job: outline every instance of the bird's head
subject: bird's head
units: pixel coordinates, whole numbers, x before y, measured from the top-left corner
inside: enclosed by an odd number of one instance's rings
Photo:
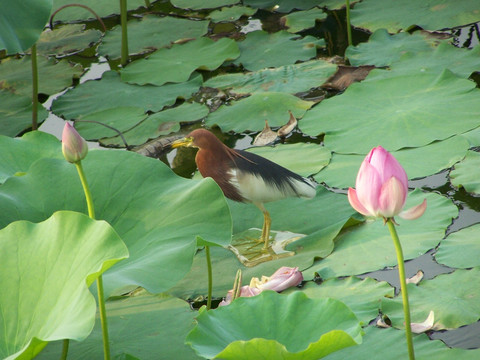
[[[184,146],[185,147],[196,147],[202,149],[209,149],[215,146],[224,145],[216,137],[216,136],[207,130],[203,129],[196,129],[186,136],[185,138],[177,140],[172,143],[172,148],[176,148]]]

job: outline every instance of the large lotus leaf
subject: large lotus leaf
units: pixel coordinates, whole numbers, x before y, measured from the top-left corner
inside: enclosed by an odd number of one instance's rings
[[[185,103],[177,107],[172,108],[150,115],[143,121],[131,129],[123,133],[123,136],[129,146],[143,144],[150,139],[156,138],[162,135],[166,135],[180,130],[180,124],[183,122],[193,122],[204,118],[208,113],[208,107],[197,103]],[[100,140],[103,145],[111,145],[124,146],[124,143],[120,136],[116,136]]]
[[[325,134],[325,146],[338,153],[367,153],[371,148],[380,145],[391,151],[407,147],[417,147],[426,145],[436,140],[442,140],[467,131],[480,125],[480,119],[477,115],[480,111],[480,92],[472,81],[459,78],[447,70],[439,75],[426,74],[383,78],[353,84],[341,95],[323,101],[317,106],[306,113],[299,126],[304,133],[311,135]],[[376,73],[382,74],[386,70],[373,70],[368,77]],[[451,121],[454,117],[458,121]],[[448,102],[443,100],[449,98]]]
[[[28,0],[20,2],[12,2],[4,0],[0,3],[2,10],[0,16],[0,50],[6,49],[7,54],[22,53],[29,49],[38,39],[44,27],[48,20],[50,12],[52,8],[52,0]]]
[[[316,20],[321,20],[326,19],[327,15],[324,11],[316,7],[309,10],[293,12],[281,18],[285,21],[285,24],[288,28],[288,32],[296,33],[310,28],[314,27]]]
[[[478,176],[478,169],[480,165],[480,153],[473,151],[468,151],[465,159],[461,162],[455,165],[454,169],[450,173],[450,179],[452,184],[458,187],[462,187],[468,192],[476,194],[480,194],[480,180]]]
[[[57,115],[61,115],[68,119],[74,119],[80,116],[106,109],[111,109],[120,106],[129,106],[140,107],[147,111],[159,111],[165,106],[173,105],[178,97],[189,98],[191,94],[197,91],[202,83],[202,77],[198,74],[194,75],[188,82],[179,84],[168,84],[160,87],[154,86],[139,86],[122,82],[119,75],[114,71],[104,72],[101,80],[93,80],[87,81],[77,86],[58,98],[53,102],[52,109]]]
[[[409,284],[408,289],[409,299],[411,304],[410,309],[412,321],[417,323],[422,322],[427,318],[429,312],[433,310],[435,316],[434,320],[436,329],[455,328],[475,322],[480,318],[480,294],[478,290],[478,279],[480,275],[480,268],[474,268],[470,270],[459,269],[449,274],[442,274],[431,280],[422,281],[419,285]],[[402,328],[404,325],[403,308],[401,296],[398,296],[392,299],[382,299],[382,312],[387,315],[392,322],[393,326]]]
[[[306,61],[316,56],[316,50],[317,46],[321,46],[325,43],[323,39],[319,40],[311,36],[307,36],[303,38],[297,35],[282,31],[270,34],[262,30],[251,32],[247,34],[245,40],[238,43],[241,54],[233,63],[240,64],[247,70],[254,71],[270,67],[277,67],[292,64],[299,60]]]
[[[31,127],[32,121],[32,101],[30,96],[17,95],[5,90],[0,90],[0,135],[12,136],[12,137]],[[47,118],[48,114],[47,110],[43,106],[39,105],[37,113],[38,123],[42,122]]]
[[[237,20],[242,16],[251,16],[255,14],[257,10],[247,6],[233,6],[229,7],[225,7],[218,10],[212,11],[207,17],[214,22],[222,22],[233,21]]]
[[[411,53],[426,52],[432,50],[436,45],[435,40],[429,38],[418,32],[411,34],[407,32],[403,32],[391,35],[384,29],[379,29],[372,34],[367,42],[361,43],[354,47],[350,45],[346,50],[345,55],[352,66],[369,65],[374,65],[378,67],[388,66],[400,59],[402,55],[408,52]]]
[[[128,82],[142,85],[147,84],[162,85],[168,82],[173,82],[175,83],[187,81],[193,71],[197,69],[206,70],[213,70],[219,67],[224,62],[228,60],[233,60],[239,56],[239,50],[237,44],[234,40],[227,38],[223,38],[215,42],[209,38],[203,37],[183,44],[176,44],[169,48],[163,48],[158,50],[147,58],[135,61],[125,68],[121,73],[122,80]]]
[[[179,299],[163,295],[155,295],[136,294],[130,297],[124,297],[107,301],[106,306],[106,312],[108,317],[109,333],[110,340],[115,346],[111,346],[112,358],[123,358],[120,356],[128,354],[142,360],[173,359],[187,360],[200,359],[189,346],[185,345],[184,341],[187,334],[194,326],[194,318],[198,312],[192,311],[188,303]],[[82,342],[70,342],[68,359],[73,360],[103,359],[102,335],[100,323],[98,320],[91,335]],[[42,360],[59,359],[63,345],[58,342],[48,345],[36,359]]]
[[[116,289],[132,285],[139,285],[156,294],[171,287],[189,271],[196,247],[197,235],[213,244],[226,245],[231,241],[231,218],[223,193],[211,178],[198,181],[185,179],[177,176],[160,161],[124,151],[91,150],[83,163],[84,170],[90,185],[97,217],[110,223],[129,247],[130,257],[112,268],[104,276],[106,294],[110,294]],[[65,209],[86,212],[86,205],[78,175],[73,165],[59,159],[41,159],[34,163],[25,176],[9,178],[0,188],[0,227],[19,219],[41,221],[59,209]]]
[[[79,132],[81,136],[87,140],[93,141],[98,139],[117,135],[118,131],[123,132],[132,128],[144,120],[147,116],[142,108],[136,107],[128,107],[121,106],[113,108],[91,113],[85,116],[80,116],[75,123],[75,127]],[[117,131],[113,130],[112,128],[116,129]]]
[[[480,240],[479,242],[480,234],[480,225],[477,224],[470,227],[462,229],[457,232],[449,234],[449,236],[441,242],[439,247],[436,252],[435,257],[436,261],[447,266],[457,268],[469,268],[477,266],[480,266]]]
[[[360,279],[355,277],[341,278],[343,279],[336,278],[325,281],[319,285],[313,282],[308,282],[302,287],[302,291],[311,299],[330,297],[341,301],[347,305],[355,314],[360,321],[365,325],[378,316],[380,305],[380,300],[385,297],[394,297],[394,288],[384,281],[379,282],[371,278]],[[292,288],[283,293],[288,293],[292,291],[299,291]]]
[[[202,0],[171,0],[172,5],[179,8],[196,10],[205,9],[209,9],[236,4],[241,0],[211,0],[207,3]]]
[[[72,66],[66,61],[61,61],[57,62],[52,59],[48,59],[42,56],[37,56],[37,62],[39,77],[39,93],[51,95],[59,92],[67,87],[72,85],[72,78],[80,76],[83,70],[80,66]],[[0,66],[0,88],[6,89],[18,94],[32,97],[32,79],[31,56],[25,56],[20,59],[16,59],[12,57],[7,58],[1,61]]]
[[[463,159],[467,153],[469,146],[468,141],[460,136],[455,136],[449,139],[433,143],[423,147],[406,149],[392,152],[392,154],[403,166],[410,180],[435,174],[452,166]],[[332,160],[328,166],[315,176],[315,179],[320,182],[324,182],[331,187],[342,188],[355,187],[356,177],[361,164],[366,155],[354,155],[332,154]]]
[[[275,9],[273,10],[284,13],[289,13],[292,9],[306,10],[310,9],[316,6],[322,7],[326,7],[332,10],[340,8],[345,5],[345,1],[341,0],[324,0],[320,1],[316,0],[305,0],[300,2],[295,0],[244,0],[243,2],[244,4],[255,8],[259,8],[269,10]]]
[[[120,6],[118,0],[104,0],[100,2],[96,0],[76,0],[75,3],[87,6],[94,10],[96,14],[103,18],[115,14],[120,14]],[[68,7],[63,9],[55,15],[54,19],[55,21],[70,22],[76,20],[80,20],[95,19],[94,15],[86,9],[78,6],[74,6],[72,7]],[[134,10],[145,5],[145,0],[129,0],[127,3],[127,10]],[[71,4],[72,0],[53,0],[53,10],[56,10],[65,5]]]
[[[156,49],[167,46],[176,41],[200,37],[208,32],[208,21],[203,21],[191,20],[169,16],[161,17],[150,15],[146,15],[139,20],[135,19],[128,22],[129,54],[139,54],[145,52],[150,52]],[[106,33],[101,45],[98,48],[98,53],[111,59],[119,58],[121,55],[121,45],[122,33],[121,26],[117,26]]]
[[[310,299],[301,292],[296,292],[289,295],[281,295],[271,291],[264,291],[260,295],[249,298],[239,298],[227,306],[208,311],[203,308],[199,311],[196,327],[189,333],[186,340],[198,354],[206,358],[235,359],[295,359],[312,360],[321,358],[340,349],[361,343],[363,333],[359,323],[353,312],[343,303],[332,298]]]
[[[408,359],[408,355],[405,337],[405,331],[392,328],[385,329],[369,326],[365,330],[362,344],[358,346],[343,349],[329,356],[327,360],[343,360],[347,359],[366,360],[376,359],[389,360]],[[432,341],[426,334],[420,334],[413,337],[415,356],[416,360],[428,360],[432,359],[439,360],[449,360],[453,359],[472,360],[476,360],[480,355],[480,349],[468,350],[456,348],[450,348],[439,340]]]
[[[334,240],[342,228],[350,223],[350,218],[354,212],[347,200],[346,196],[330,192],[318,185],[316,198],[309,200],[293,198],[269,203],[265,205],[272,217],[272,231],[287,231],[308,235],[288,245],[286,249],[295,252],[295,255],[259,264],[253,267],[244,267],[230,250],[219,248],[211,248],[211,254],[213,271],[214,287],[213,292],[215,297],[223,297],[232,286],[237,269],[241,269],[243,276],[243,284],[248,285],[252,277],[269,276],[282,266],[299,267],[302,271],[310,267],[315,259],[324,258],[330,254],[334,246]],[[204,251],[196,254],[190,273],[175,287],[170,292],[176,296],[187,298],[207,294],[206,273],[207,269]],[[228,201],[232,216],[235,235],[251,228],[261,228],[263,223],[262,213],[252,204],[245,204]],[[304,276],[312,278],[312,271],[308,274],[304,271]]]
[[[273,147],[256,147],[248,149],[248,151],[264,157],[303,176],[309,176],[316,173],[329,164],[331,156],[331,152],[324,147],[317,144],[297,143],[295,144],[280,145]]]
[[[88,288],[96,278],[118,261],[129,256],[126,246],[110,225],[103,221],[96,221],[83,214],[66,211],[54,213],[48,220],[37,224],[25,221],[14,222],[0,231],[0,260],[2,267],[0,278],[3,290],[0,294],[0,340],[0,357],[12,359],[25,352],[33,356],[45,346],[44,342],[68,338],[82,340],[88,336],[94,326],[96,307],[95,300]]]
[[[381,28],[386,28],[390,33],[395,33],[401,30],[406,30],[415,25],[417,25],[426,30],[439,30],[447,28],[452,28],[480,21],[480,13],[477,0],[465,0],[458,4],[454,3],[449,0],[427,0],[420,2],[413,0],[388,1],[382,0],[366,0],[357,4],[351,11],[351,22],[353,26],[367,29],[371,31],[375,31]]]
[[[355,275],[382,269],[389,266],[393,266],[397,264],[395,249],[389,232],[382,219],[377,219],[345,230],[336,238],[334,251],[326,258],[319,261],[313,269],[324,279],[341,276]],[[427,209],[423,216],[413,221],[404,220],[400,218],[395,218],[399,224],[397,230],[406,260],[415,258],[438,245],[451,221],[458,215],[458,208],[448,199],[434,193],[424,193],[418,189],[409,194],[405,208],[420,204],[425,198],[427,202]]]
[[[61,145],[56,137],[40,131],[28,132],[20,138],[12,138],[4,136],[0,136],[0,152],[2,155],[0,158],[0,183],[3,183],[7,178],[16,174],[26,172],[32,163],[41,158],[64,158],[61,149]]]
[[[37,43],[37,51],[42,54],[60,56],[70,55],[81,51],[98,42],[103,34],[99,30],[91,29],[85,30],[85,25],[81,24],[71,24],[55,28],[53,31],[44,31],[41,35]]]
[[[284,93],[272,92],[265,92],[263,93],[255,93],[248,97],[237,101],[233,101],[228,105],[223,105],[218,109],[207,117],[206,122],[208,126],[218,125],[224,132],[229,131],[242,132],[247,130],[256,131],[261,131],[265,125],[266,119],[271,127],[276,127],[285,125],[288,121],[290,116],[288,111],[291,111],[296,118],[301,118],[305,113],[313,104],[313,102],[301,100],[296,96]]]
[[[318,87],[324,83],[329,77],[335,73],[337,66],[329,62],[321,60],[313,60],[305,62],[291,65],[287,65],[269,69],[263,69],[252,72],[228,74],[216,76],[206,81],[203,86],[212,87],[222,89],[232,89],[235,93],[240,94],[259,92],[283,92],[293,94],[310,90],[311,88]]]

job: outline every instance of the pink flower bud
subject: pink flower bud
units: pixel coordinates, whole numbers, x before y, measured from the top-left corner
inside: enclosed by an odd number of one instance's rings
[[[80,161],[85,158],[88,152],[88,146],[86,142],[79,134],[76,130],[70,123],[66,122],[62,135],[62,151],[65,158],[68,162],[72,163],[76,163]]]
[[[378,146],[370,151],[362,163],[357,176],[356,183],[356,189],[349,188],[348,193],[348,198],[351,205],[358,212],[366,216],[370,216],[387,218],[391,218],[400,213],[404,207],[408,191],[408,179],[405,170],[391,154],[382,147]],[[426,200],[423,203],[415,207],[415,211],[411,212],[404,212],[407,214],[406,218],[413,219],[421,216],[426,208]]]
[[[261,293],[261,290],[257,288],[246,285],[246,286],[241,287],[240,292],[240,297],[251,297],[257,295]],[[228,305],[232,302],[233,294],[233,290],[229,290],[225,299],[220,302],[218,306],[224,306]]]
[[[293,268],[287,267],[281,267],[273,274],[268,278],[266,282],[258,285],[258,288],[262,290],[272,290],[280,292],[290,287],[296,286],[303,281],[303,277],[302,273],[298,269],[298,267]]]

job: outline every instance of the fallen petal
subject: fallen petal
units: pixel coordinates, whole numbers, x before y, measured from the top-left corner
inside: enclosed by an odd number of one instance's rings
[[[406,281],[407,284],[412,283],[416,285],[417,284],[422,280],[424,276],[424,272],[421,270],[419,270],[415,275],[410,278],[407,278]]]
[[[278,136],[283,137],[285,137],[293,131],[297,124],[297,120],[290,110],[289,112],[290,116],[290,117],[288,122],[277,131]]]
[[[253,145],[258,146],[263,146],[272,143],[277,138],[277,134],[273,131],[271,129],[268,124],[268,120],[265,120],[265,126],[263,130],[256,136],[253,142]]]
[[[400,217],[407,220],[413,220],[418,218],[423,215],[427,207],[427,202],[425,198],[422,203],[407,210],[403,211],[399,214]]]
[[[422,333],[429,330],[433,328],[434,320],[434,311],[432,310],[425,321],[421,323],[411,323],[411,328],[412,332],[417,333]]]

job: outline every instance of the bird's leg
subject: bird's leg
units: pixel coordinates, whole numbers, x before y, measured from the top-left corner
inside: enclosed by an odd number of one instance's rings
[[[266,209],[261,203],[256,203],[258,204],[255,204],[262,212],[264,216],[264,224],[263,222],[262,232],[260,240],[264,243],[264,245],[263,249],[267,249],[268,247],[269,239],[270,235],[271,219],[269,213]]]

